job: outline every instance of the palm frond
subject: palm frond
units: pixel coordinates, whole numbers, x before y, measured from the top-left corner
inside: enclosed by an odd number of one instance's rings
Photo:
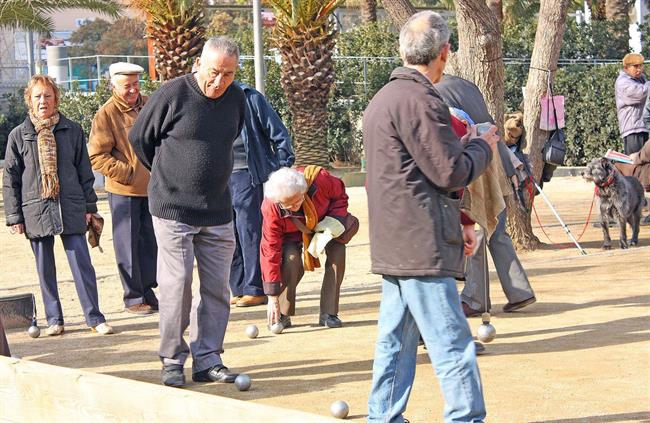
[[[48,15],[54,12],[60,11],[71,8],[80,8],[103,14],[115,18],[119,17],[123,6],[116,0],[29,0],[5,0],[0,3],[0,27],[13,28],[20,28],[32,31],[44,33],[49,33],[53,28],[53,24],[52,20]]]

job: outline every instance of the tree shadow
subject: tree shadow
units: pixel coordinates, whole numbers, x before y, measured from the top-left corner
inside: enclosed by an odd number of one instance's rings
[[[646,331],[650,324],[650,316],[640,316],[599,323],[568,326],[557,328],[516,332],[497,335],[497,342],[490,344],[488,349],[490,354],[507,355],[520,355],[556,352],[576,351],[615,345],[633,344],[650,341],[650,334]],[[517,342],[500,342],[501,339],[506,339],[539,335],[559,334],[568,332],[578,332],[537,340]]]
[[[613,414],[609,415],[592,416],[576,418],[562,419],[553,420],[533,421],[528,423],[583,423],[587,422],[591,423],[610,422],[616,422],[635,421],[643,423],[647,423],[650,422],[650,411],[646,411],[644,412],[637,412]]]
[[[650,306],[650,295],[640,295],[627,297],[592,301],[584,303],[556,303],[539,301],[524,309],[509,313],[499,312],[491,314],[497,316],[501,319],[509,319],[524,315],[528,317],[539,317],[578,310],[604,306],[629,307],[646,307]]]

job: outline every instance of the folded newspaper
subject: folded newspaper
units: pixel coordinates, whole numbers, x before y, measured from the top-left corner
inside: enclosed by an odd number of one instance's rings
[[[629,156],[619,152],[609,149],[605,155],[604,157],[610,160],[616,161],[629,164],[633,164],[633,160]]]

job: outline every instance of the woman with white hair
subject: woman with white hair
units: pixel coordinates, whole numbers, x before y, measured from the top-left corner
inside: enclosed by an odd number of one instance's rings
[[[349,226],[348,199],[343,182],[318,166],[309,166],[297,169],[282,168],[272,173],[264,186],[265,198],[262,205],[263,222],[261,248],[261,266],[264,291],[268,298],[268,324],[279,323],[283,329],[291,326],[290,316],[295,314],[296,288],[304,273],[320,266],[318,255],[324,250],[327,257],[321,291],[319,325],[331,328],[341,327],[342,323],[338,316],[340,288],[345,270],[345,242],[355,229],[347,230]]]

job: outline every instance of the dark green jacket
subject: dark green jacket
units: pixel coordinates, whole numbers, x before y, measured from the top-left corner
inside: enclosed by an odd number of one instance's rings
[[[85,214],[97,212],[97,197],[93,189],[94,177],[87,151],[84,134],[80,126],[61,114],[59,123],[55,127],[53,132],[57,143],[57,163],[60,188],[60,195],[58,199],[42,199],[41,176],[38,154],[37,134],[29,117],[10,133],[5,157],[3,183],[4,208],[7,226],[21,223],[25,225],[26,236],[31,239],[60,234],[82,234],[86,232]]]

